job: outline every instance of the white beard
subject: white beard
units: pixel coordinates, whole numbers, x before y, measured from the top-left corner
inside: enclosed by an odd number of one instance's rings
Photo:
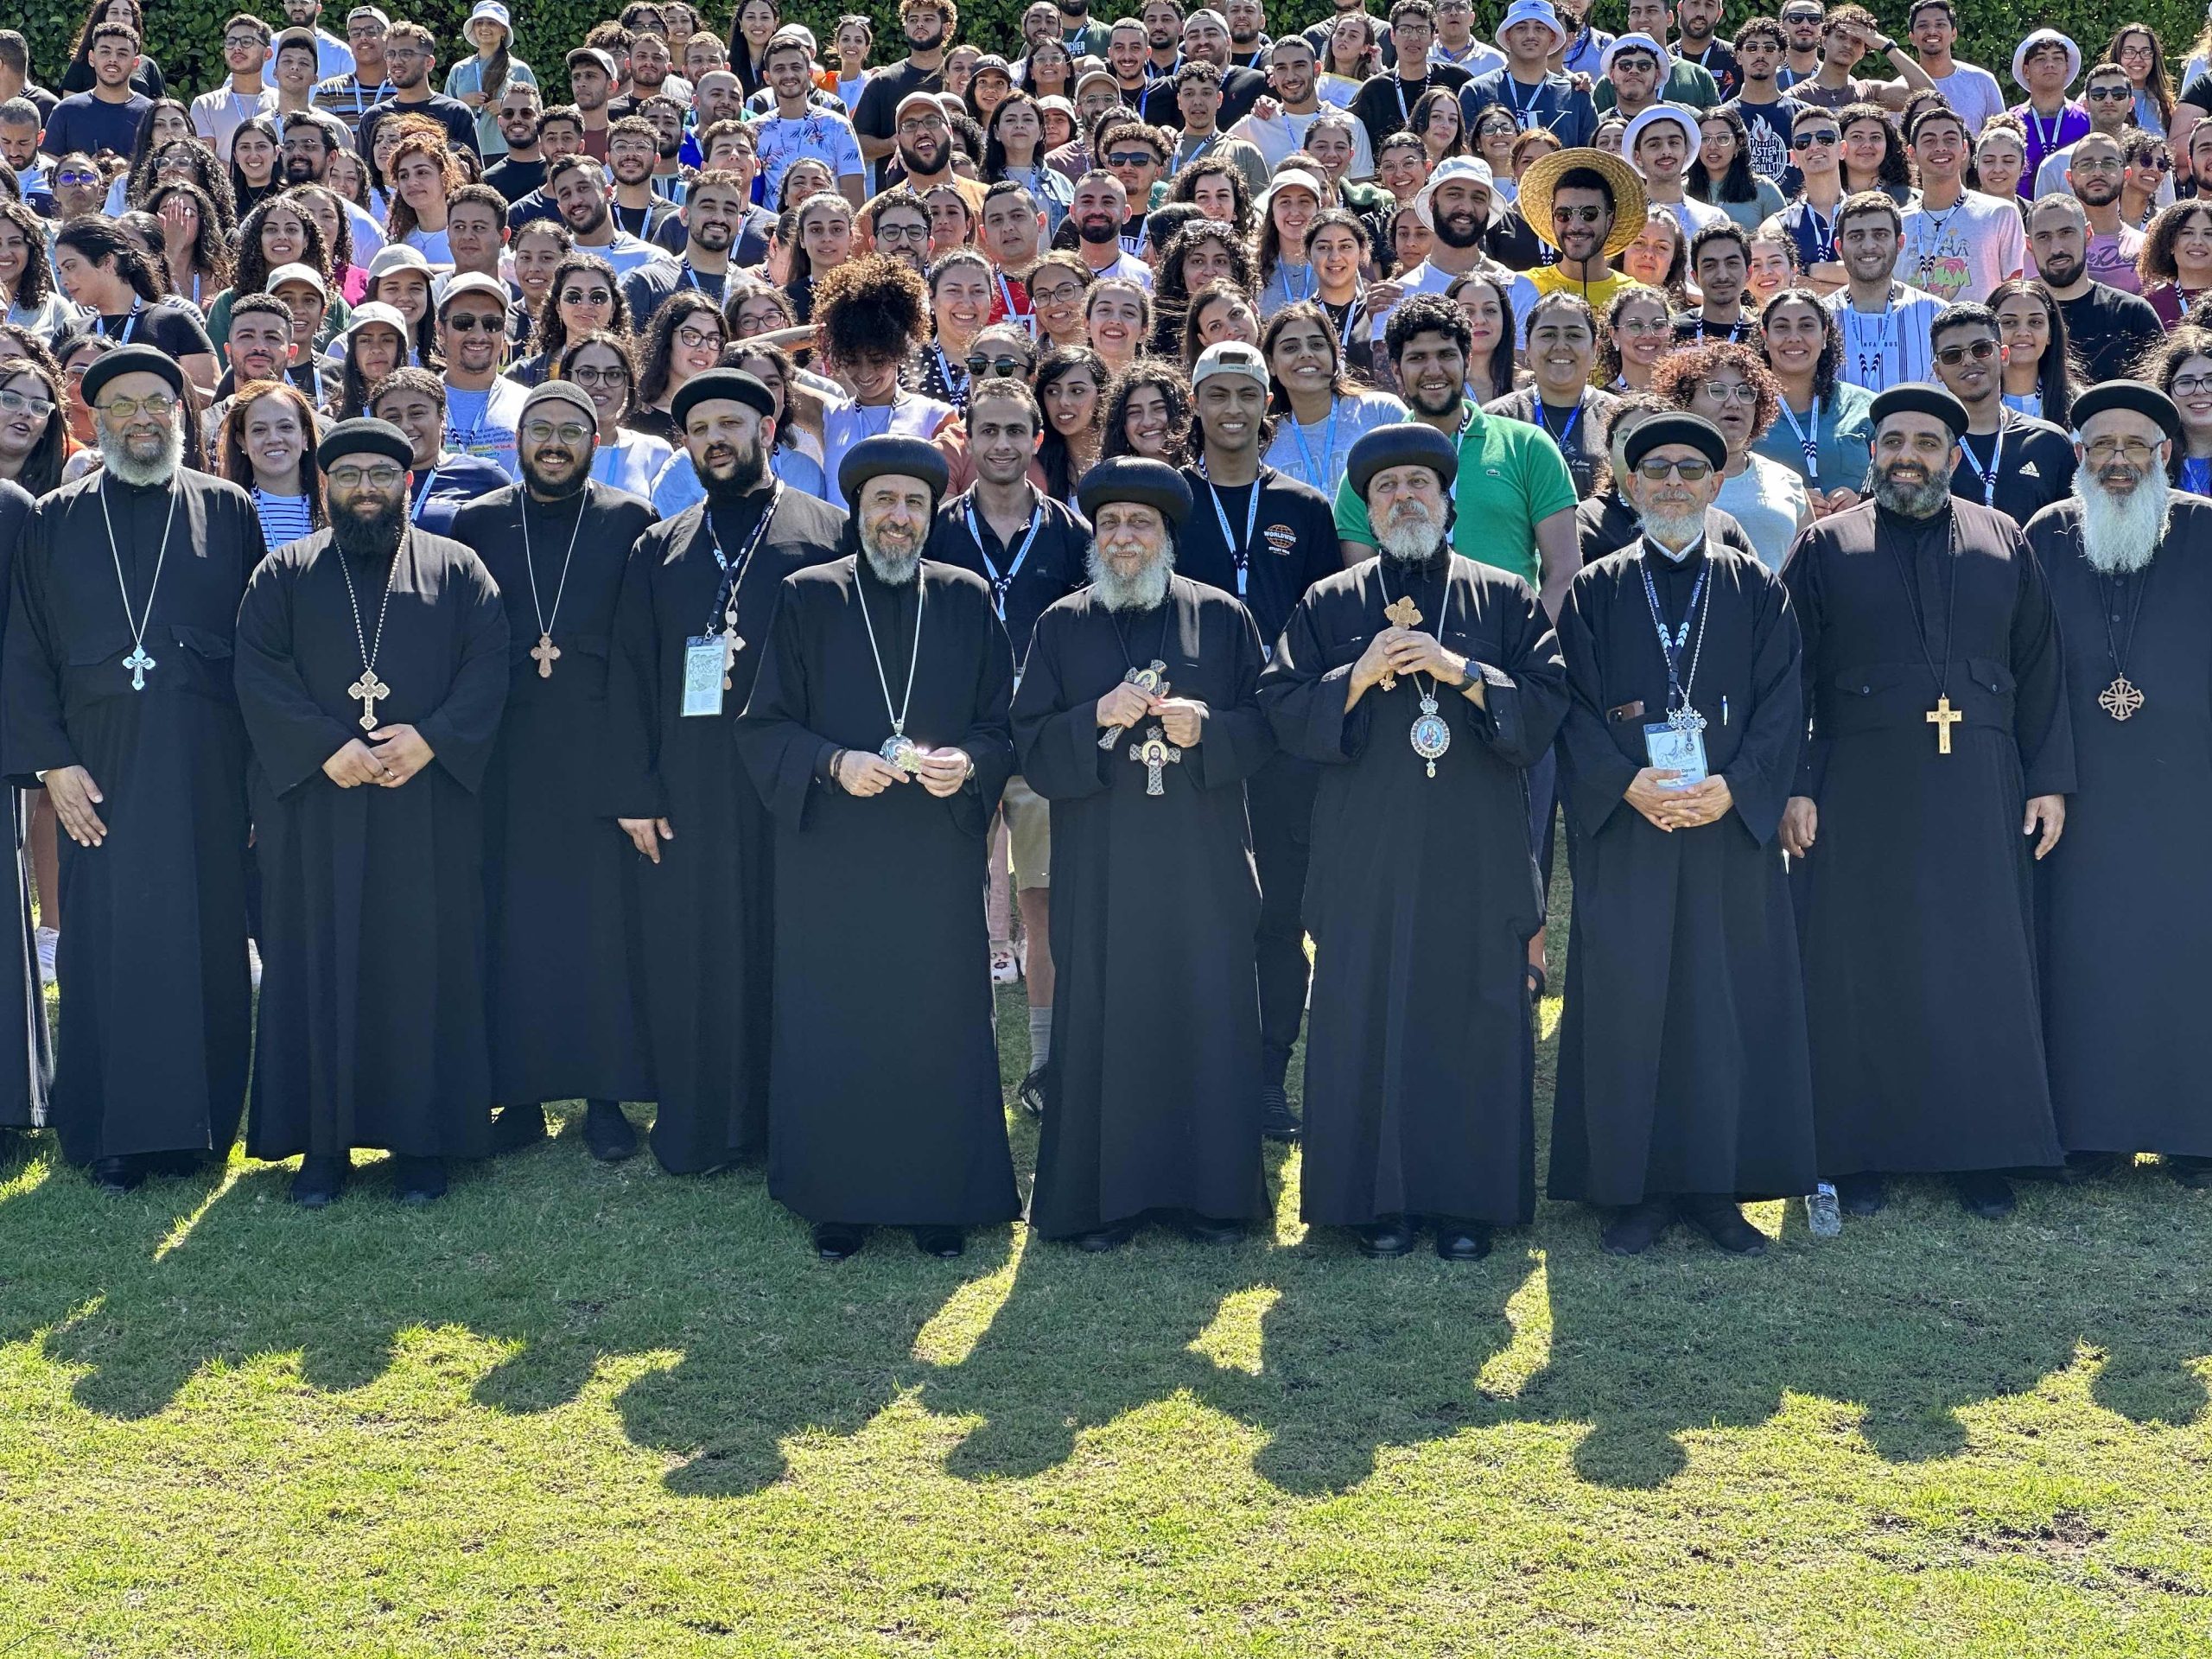
[[[1141,571],[1127,578],[1118,575],[1104,559],[1094,542],[1087,551],[1086,563],[1092,591],[1109,611],[1150,611],[1164,602],[1175,562],[1175,548],[1171,541],[1160,556],[1148,563]]]
[[[2164,472],[2157,467],[2124,499],[2115,499],[2086,467],[2076,472],[2072,488],[2074,498],[2082,504],[2084,555],[2092,568],[2105,575],[2128,574],[2144,569],[2151,562],[2169,526],[2171,490]]]
[[[1647,513],[1641,516],[1641,529],[1655,543],[1678,554],[1688,548],[1704,531],[1705,514],[1701,510],[1669,514]]]
[[[98,444],[105,469],[125,484],[143,488],[168,483],[181,468],[184,447],[184,434],[181,423],[171,424],[162,454],[149,461],[140,461],[128,454],[121,440],[111,435],[104,421],[96,423]]]
[[[861,528],[858,532],[861,547],[869,566],[877,578],[886,585],[896,588],[912,584],[917,578],[922,550],[917,545],[909,550],[879,550],[866,528]]]
[[[1434,557],[1444,543],[1443,526],[1423,514],[1410,521],[1376,530],[1376,543],[1385,556],[1395,563],[1408,564],[1426,563]]]

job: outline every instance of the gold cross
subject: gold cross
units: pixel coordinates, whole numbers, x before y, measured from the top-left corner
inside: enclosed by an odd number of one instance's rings
[[[348,695],[359,699],[364,709],[359,722],[364,731],[374,730],[378,723],[374,704],[390,695],[390,687],[379,681],[372,667],[365,667],[364,675],[348,688]]]
[[[1143,741],[1129,745],[1128,759],[1147,767],[1147,796],[1161,796],[1165,793],[1162,780],[1163,766],[1172,763],[1179,763],[1184,751],[1166,741],[1161,726],[1156,723],[1148,728]]]
[[[538,642],[528,653],[537,663],[539,677],[543,679],[550,679],[552,671],[552,662],[563,656],[561,651],[553,645],[550,632],[541,632]]]
[[[1409,594],[1402,595],[1385,608],[1383,614],[1395,627],[1414,628],[1424,620],[1422,613]],[[1377,681],[1382,690],[1388,691],[1395,690],[1396,682],[1395,673],[1385,670]]]
[[[1937,707],[1924,716],[1926,722],[1938,726],[1939,753],[1946,756],[1952,753],[1951,726],[1964,719],[1962,712],[1954,709],[1948,702],[1948,694],[1940,696]]]

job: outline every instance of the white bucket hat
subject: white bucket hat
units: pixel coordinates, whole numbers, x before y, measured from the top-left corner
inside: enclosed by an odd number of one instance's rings
[[[1555,49],[1564,47],[1571,37],[1559,19],[1551,0],[1515,0],[1499,22],[1494,36],[1498,47],[1503,48],[1505,35],[1510,29],[1523,22],[1535,22],[1543,23],[1552,32]]]
[[[1492,218],[1497,213],[1496,185],[1493,171],[1487,162],[1478,157],[1453,156],[1440,163],[1414,198],[1412,206],[1418,221],[1431,231],[1434,229],[1432,204],[1434,193],[1443,184],[1454,181],[1476,182],[1492,194]]]
[[[1672,122],[1681,127],[1687,136],[1688,151],[1684,170],[1697,161],[1702,147],[1698,112],[1681,105],[1662,103],[1649,106],[1630,119],[1623,136],[1622,156],[1642,175],[1635,161],[1636,145],[1643,132],[1656,123]]]
[[[2014,80],[2024,91],[2029,89],[2024,73],[2027,55],[2039,46],[2056,42],[2064,48],[2068,62],[2067,84],[2069,87],[2080,75],[2082,68],[2082,54],[2076,43],[2058,30],[2046,27],[2034,29],[2019,42],[2012,57],[2012,69]]]

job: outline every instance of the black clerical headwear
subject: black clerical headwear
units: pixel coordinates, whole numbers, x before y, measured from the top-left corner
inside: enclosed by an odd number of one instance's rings
[[[1704,417],[1690,412],[1654,415],[1633,425],[1624,442],[1624,458],[1633,470],[1653,449],[1668,445],[1688,445],[1697,448],[1717,469],[1726,467],[1727,457],[1726,439],[1716,425]]]
[[[1447,491],[1456,478],[1458,458],[1456,443],[1434,429],[1421,423],[1401,423],[1378,428],[1363,435],[1353,444],[1347,459],[1347,473],[1355,492],[1364,500],[1371,478],[1378,472],[1402,466],[1423,466],[1433,471]]]
[[[340,458],[350,455],[379,455],[391,459],[404,469],[413,465],[413,448],[409,439],[395,424],[371,417],[358,417],[336,423],[321,440],[316,449],[317,465],[327,473]]]
[[[96,358],[82,376],[82,397],[87,405],[95,405],[103,389],[116,378],[133,373],[152,373],[161,378],[180,396],[183,390],[183,374],[180,365],[168,353],[149,344],[127,344]]]
[[[1157,460],[1128,455],[1101,461],[1086,473],[1077,487],[1078,504],[1085,517],[1095,520],[1098,509],[1109,503],[1127,501],[1155,508],[1171,525],[1182,524],[1192,509],[1193,496],[1188,484],[1179,471]]]
[[[671,402],[671,416],[680,435],[691,409],[702,402],[720,399],[734,400],[750,406],[765,417],[773,417],[778,413],[774,396],[757,377],[737,368],[715,367],[694,377],[679,389]]]
[[[2075,432],[2081,432],[2094,415],[2119,409],[2139,414],[2160,425],[2169,441],[2178,442],[2183,437],[2181,417],[2175,404],[2166,393],[2144,383],[2125,380],[2109,380],[2091,387],[2075,399],[2069,419]]]
[[[1903,412],[1915,412],[1931,416],[1948,425],[1955,439],[1966,434],[1970,421],[1964,404],[1944,387],[1929,383],[1911,382],[1893,386],[1876,395],[1870,407],[1871,427],[1876,433],[1888,416]]]
[[[929,489],[934,501],[942,501],[949,487],[949,470],[943,454],[933,444],[920,439],[892,435],[865,438],[848,450],[838,467],[838,485],[848,503],[856,503],[864,485],[876,477],[890,475],[917,479]]]

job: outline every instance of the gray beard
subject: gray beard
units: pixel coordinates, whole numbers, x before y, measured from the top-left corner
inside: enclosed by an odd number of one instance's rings
[[[150,461],[141,461],[129,455],[120,438],[111,434],[104,421],[97,423],[98,443],[105,470],[125,484],[143,488],[168,483],[181,467],[185,436],[181,424],[171,424],[162,453]]]
[[[2073,498],[2082,504],[2083,553],[2091,567],[2103,575],[2125,575],[2142,570],[2152,562],[2169,526],[2171,488],[2164,472],[2156,467],[2126,498],[2116,500],[2085,468],[2077,472],[2072,486]]]
[[[1645,535],[1668,550],[1680,554],[1704,531],[1705,514],[1700,511],[1671,514],[1647,513],[1641,516],[1641,527]]]
[[[1134,575],[1124,577],[1115,572],[1103,558],[1094,542],[1086,553],[1086,564],[1093,594],[1109,611],[1149,611],[1160,606],[1166,598],[1175,561],[1175,550],[1172,542],[1162,554]]]
[[[1889,483],[1878,469],[1870,467],[1867,487],[1879,505],[1898,515],[1922,520],[1932,517],[1949,500],[1949,486],[1953,468],[1948,466],[1933,474],[1926,484],[1916,486],[1898,486]]]
[[[869,567],[879,581],[890,587],[898,588],[912,584],[917,579],[921,556],[918,546],[909,551],[883,551],[876,549],[866,530],[858,532],[861,550]]]
[[[1384,556],[1395,563],[1410,565],[1426,563],[1434,558],[1444,544],[1443,526],[1424,518],[1420,522],[1376,531],[1376,543]]]

